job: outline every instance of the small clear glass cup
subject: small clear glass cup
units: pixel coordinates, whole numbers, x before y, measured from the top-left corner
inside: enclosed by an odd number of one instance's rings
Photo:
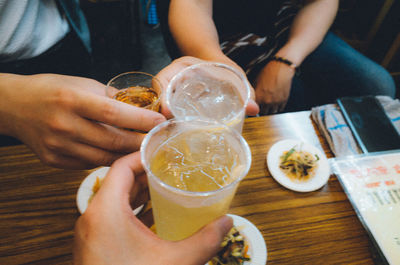
[[[160,105],[162,89],[160,81],[154,76],[150,74],[142,72],[137,72],[134,71],[130,72],[122,73],[112,78],[107,84],[106,91],[106,95],[111,98],[133,105],[139,107],[159,112],[160,108]]]
[[[250,86],[245,75],[233,68],[224,64],[212,62],[204,62],[187,67],[173,77],[167,87],[166,92],[166,104],[175,118],[180,119],[194,119],[213,120],[224,124],[237,130],[241,134],[245,115],[245,109],[250,98]]]
[[[158,235],[163,239],[175,241],[188,237],[205,225],[227,213],[239,183],[248,173],[251,163],[251,153],[248,144],[239,133],[223,124],[201,120],[181,120],[171,119],[157,126],[150,131],[143,140],[141,148],[141,160],[147,175],[156,229]],[[209,172],[216,172],[225,166],[230,175],[212,174]],[[208,185],[213,185],[217,188],[210,189]],[[213,168],[208,168],[208,164],[212,164]]]

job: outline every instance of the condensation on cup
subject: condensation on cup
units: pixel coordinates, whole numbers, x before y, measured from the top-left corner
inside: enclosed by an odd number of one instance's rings
[[[232,128],[241,133],[245,116],[245,109],[250,98],[250,86],[245,76],[237,70],[227,65],[213,62],[203,62],[186,68],[173,77],[167,88],[166,97],[166,102],[168,107],[176,119],[203,119],[216,121],[224,124]]]
[[[156,229],[157,233],[161,238],[174,241],[183,239],[193,234],[204,225],[227,213],[239,183],[248,173],[251,163],[251,154],[249,146],[244,139],[238,132],[223,124],[209,121],[193,120],[179,120],[171,119],[155,127],[147,134],[142,143],[141,150],[141,160],[147,175]]]

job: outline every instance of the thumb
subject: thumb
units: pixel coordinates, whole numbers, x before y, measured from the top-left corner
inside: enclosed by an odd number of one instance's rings
[[[259,113],[260,109],[258,105],[255,101],[256,97],[256,93],[254,87],[248,81],[248,83],[250,87],[250,98],[247,104],[246,109],[246,115],[252,116],[256,116]]]
[[[168,119],[172,118],[173,117],[172,113],[167,104],[167,99],[166,90],[164,90],[163,94],[162,92],[161,105],[161,114],[162,114]]]
[[[188,238],[177,243],[179,246],[175,249],[179,249],[179,257],[183,260],[187,261],[187,264],[205,264],[213,258],[221,248],[220,245],[224,237],[229,231],[233,225],[233,219],[227,216],[224,216],[205,226],[200,230],[192,236]]]
[[[120,201],[125,203],[122,205],[129,205],[129,198],[132,188],[135,183],[135,177],[141,174],[143,170],[140,159],[140,155],[139,151],[121,158],[114,162],[109,171],[100,189],[93,200],[92,204],[97,203],[97,199],[106,206],[110,206],[115,207],[115,205],[120,205]]]

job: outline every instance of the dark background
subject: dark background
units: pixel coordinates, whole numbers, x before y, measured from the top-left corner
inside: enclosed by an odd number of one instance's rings
[[[94,73],[96,79],[105,82],[118,73],[131,70],[140,70],[155,74],[171,61],[166,51],[158,24],[148,24],[147,11],[151,3],[157,4],[157,0],[101,0],[94,1],[80,0],[85,11],[91,30],[95,64]],[[332,29],[336,33],[352,46],[384,67],[391,73],[395,80],[397,89],[397,97],[400,99],[400,1],[392,0],[341,0],[340,9]]]
[[[373,0],[342,0],[340,3],[340,9],[332,29],[340,36],[355,48],[387,69],[395,79],[397,90],[397,98],[400,98],[400,1],[392,0],[383,0],[379,1]]]
[[[138,70],[152,74],[156,74],[171,61],[166,50],[159,25],[148,22],[148,8],[152,2],[157,4],[157,0],[81,0],[81,4],[87,18],[91,32],[94,61],[93,77],[103,83],[107,83],[113,76],[126,71]],[[341,0],[340,8],[332,30],[355,48],[386,68],[395,79],[397,90],[397,98],[400,98],[400,0]],[[0,146],[20,143],[10,137],[0,136]]]

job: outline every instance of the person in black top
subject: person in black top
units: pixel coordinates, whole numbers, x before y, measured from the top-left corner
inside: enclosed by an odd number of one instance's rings
[[[38,155],[42,162],[55,167],[74,169],[89,168],[108,165],[121,156],[138,150],[144,134],[118,128],[128,128],[147,131],[165,120],[164,116],[158,113],[141,109],[105,97],[106,85],[90,78],[90,45],[89,30],[77,0],[71,1],[52,0],[40,1],[3,1],[0,6],[0,134],[7,145],[11,139],[4,136],[16,138],[27,145]]]
[[[159,7],[161,24],[166,42],[172,58],[184,55],[194,56],[205,60],[222,62],[238,68],[246,73],[255,90],[255,97],[263,115],[286,111],[295,111],[309,109],[314,106],[333,102],[337,98],[345,96],[378,95],[395,96],[395,85],[393,79],[385,69],[352,48],[334,34],[328,31],[338,11],[338,0],[309,0],[305,1],[285,0],[172,0],[161,2]]]

